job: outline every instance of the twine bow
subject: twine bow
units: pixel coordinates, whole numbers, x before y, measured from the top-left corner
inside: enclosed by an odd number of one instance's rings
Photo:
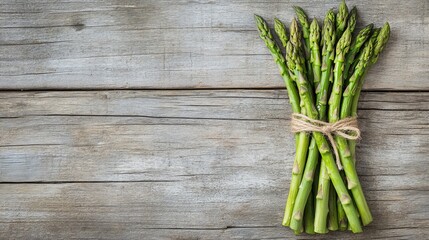
[[[351,117],[343,119],[333,123],[330,123],[318,120],[312,119],[302,114],[297,113],[293,113],[291,121],[291,130],[293,133],[302,132],[319,132],[325,135],[328,139],[334,151],[336,159],[336,163],[339,170],[343,169],[340,159],[337,147],[333,136],[337,135],[350,140],[356,140],[360,138],[360,130],[359,130],[356,117]]]

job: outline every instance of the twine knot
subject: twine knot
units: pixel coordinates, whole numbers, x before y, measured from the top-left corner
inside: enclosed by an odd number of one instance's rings
[[[291,121],[291,130],[293,133],[304,132],[319,132],[325,135],[328,139],[334,151],[336,159],[336,163],[339,170],[343,169],[340,159],[337,147],[334,138],[334,134],[350,140],[356,140],[360,138],[360,130],[359,130],[356,117],[351,117],[343,119],[333,123],[330,123],[318,120],[312,119],[302,114],[297,113],[293,113]]]

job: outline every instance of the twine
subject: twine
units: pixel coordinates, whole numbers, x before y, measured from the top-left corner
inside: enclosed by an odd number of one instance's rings
[[[339,170],[343,169],[340,159],[337,147],[334,138],[334,134],[350,140],[356,140],[360,138],[360,130],[359,130],[356,117],[351,117],[343,119],[333,123],[330,123],[318,120],[312,119],[302,114],[297,113],[293,113],[291,121],[291,129],[293,133],[304,132],[319,132],[325,135],[328,139],[334,151],[336,159],[336,163]]]

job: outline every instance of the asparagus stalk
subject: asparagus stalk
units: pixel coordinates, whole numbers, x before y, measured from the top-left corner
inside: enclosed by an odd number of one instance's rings
[[[349,195],[346,187],[343,182],[328,143],[323,134],[319,132],[313,132],[312,134],[315,140],[322,158],[325,163],[328,173],[342,204],[345,211],[353,232],[363,232],[359,221],[356,208],[353,206],[350,195]],[[290,69],[294,69],[294,73],[296,76],[296,82],[298,87],[298,91],[301,99],[304,103],[307,115],[311,118],[316,119],[318,118],[318,112],[314,104],[311,100],[311,87],[304,74],[302,65],[304,61],[302,57],[299,55],[295,46],[289,42],[286,49],[287,64]]]
[[[309,234],[314,234],[314,196],[310,186],[310,191],[305,208],[304,219],[304,228],[306,233]],[[317,145],[316,148],[317,150]],[[318,162],[317,160],[316,163]]]
[[[336,16],[336,36],[338,40],[342,35],[347,26],[348,10],[345,0],[344,0],[340,3],[339,7],[338,12]]]
[[[290,186],[289,192],[286,204],[284,217],[282,222],[283,226],[288,226],[290,225],[294,207],[301,182],[302,177],[306,160],[310,138],[309,134],[303,132],[299,134],[299,141],[297,147],[294,165],[293,168],[293,173],[291,181]],[[301,33],[298,28],[298,24],[294,18],[291,23],[290,30],[290,41],[286,44],[294,44],[299,50],[302,46],[301,39]],[[306,109],[302,107],[303,105],[303,99],[300,99],[301,111],[302,114],[305,114]],[[295,226],[295,231],[302,229],[303,221],[299,221],[299,226]],[[296,53],[301,55],[303,53],[300,51]],[[290,67],[289,69],[292,73],[293,70]]]
[[[275,61],[279,68],[281,76],[284,79],[292,109],[293,112],[297,113],[301,113],[300,99],[297,88],[294,83],[290,75],[286,65],[285,59],[283,56],[279,47],[274,40],[273,36],[269,29],[268,25],[262,17],[255,15],[255,18],[261,39],[263,40],[270,51]],[[297,149],[294,162],[291,184],[285,211],[285,217],[282,225],[288,226],[290,223],[290,217],[292,214],[293,207],[298,190],[304,168],[305,161],[307,153],[309,141],[309,134],[304,133],[300,133],[298,137]]]
[[[361,218],[363,225],[368,225],[372,220],[372,215],[370,211],[367,203],[360,183],[358,177],[355,166],[354,161],[350,152],[347,140],[339,136],[335,136],[335,140],[338,147],[339,153],[341,160],[347,179],[348,187],[351,191],[353,196]]]
[[[351,108],[354,96],[356,92],[358,86],[358,82],[361,80],[363,75],[372,55],[373,51],[373,44],[374,40],[366,42],[363,50],[359,57],[359,61],[356,67],[355,71],[351,77],[350,76],[349,82],[343,94],[343,98],[341,107],[341,111],[340,118],[343,119],[349,117],[351,113]],[[346,222],[340,218],[340,229],[344,231],[347,227],[347,222]],[[354,154],[351,154],[353,160]],[[339,218],[340,216],[341,213],[339,211]]]
[[[323,33],[322,63],[321,70],[322,74],[320,84],[316,90],[317,98],[317,103],[316,103],[319,114],[319,120],[327,120],[327,107],[328,95],[330,80],[329,82],[332,67],[332,63],[335,57],[335,44],[336,40],[334,23],[335,17],[333,10],[329,10],[324,20]]]
[[[350,46],[351,38],[351,33],[348,27],[337,44],[336,53],[334,73],[334,83],[329,103],[329,122],[335,122],[339,120],[339,114],[342,92],[342,91],[344,60]],[[329,217],[328,226],[329,230],[338,230],[338,211],[342,215],[344,210],[340,205],[336,209],[337,205],[335,198],[332,195],[332,190],[329,203]],[[349,172],[353,172],[353,170],[347,169]],[[353,179],[357,179],[357,176]],[[341,150],[346,151],[343,149],[339,149]],[[343,218],[344,216],[339,216]]]
[[[337,201],[337,206],[338,220],[338,224],[339,230],[343,231],[347,230],[348,226],[347,219],[343,208],[342,207],[341,203],[338,198]]]
[[[331,185],[329,193],[329,210],[328,215],[329,213],[328,220],[328,229],[332,231],[334,231],[338,230],[338,222],[337,203],[337,196],[334,188]]]
[[[358,89],[356,90],[355,97],[353,98],[352,111],[352,117],[353,116],[357,117],[357,105],[361,90],[362,90],[363,85],[364,81],[359,81]],[[379,33],[380,35],[381,29],[382,28],[376,28],[371,35],[371,36],[368,41],[370,41],[374,44],[372,45],[375,46]],[[356,67],[359,62],[359,59],[356,59],[353,64],[351,70],[355,71]],[[361,78],[364,79],[364,77],[365,73],[364,73]],[[356,113],[356,114],[353,114],[354,113],[355,113],[353,110],[355,110],[356,108]],[[356,102],[356,106],[355,104]]]
[[[351,37],[351,33],[347,28],[342,36],[339,40],[336,46],[336,56],[334,62],[335,62],[334,73],[334,79],[333,86],[331,94],[329,101],[328,118],[329,122],[333,123],[339,120],[339,113],[342,93],[343,75],[344,63],[345,57],[350,47]]]
[[[280,40],[283,47],[286,48],[286,45],[289,40],[286,30],[286,28],[284,24],[277,18],[274,18],[274,23],[275,21],[274,28],[276,33]]]
[[[326,166],[322,160],[321,162],[319,173],[319,177],[318,192],[316,196],[315,219],[315,232],[324,234],[328,232],[327,225],[327,219],[329,207],[328,203],[329,203],[330,178],[327,171]]]
[[[377,38],[374,50],[374,54],[371,60],[371,65],[375,64],[378,60],[380,54],[384,49],[390,36],[390,27],[389,23],[386,22],[381,29],[379,34],[377,37]]]
[[[274,18],[274,29],[280,41],[283,48],[286,48],[286,45],[289,40],[285,25],[277,18]],[[295,137],[296,146],[300,145],[299,144],[299,134],[296,134]],[[294,75],[289,70],[289,74],[292,79],[293,81],[294,79]]]
[[[356,91],[355,96],[352,101],[351,114],[351,116],[353,116],[357,117],[357,113],[358,101],[360,94],[364,81],[361,81],[365,78],[366,70],[362,76],[361,76],[359,80],[359,84]],[[368,41],[370,41],[375,45],[378,36],[381,30],[381,28],[375,28],[371,36]],[[351,154],[353,156],[354,162],[356,158],[355,156],[356,142],[355,140],[348,140],[349,145]],[[360,59],[356,59],[353,64],[351,69],[349,70],[355,70],[357,65]]]
[[[337,198],[337,206],[338,222],[339,230],[343,231],[347,229],[348,225],[347,218],[345,214],[344,210],[342,207],[341,203]],[[346,182],[346,178],[344,172],[345,171],[340,171],[341,176],[343,180],[343,182]],[[350,190],[349,193],[350,195]],[[352,201],[353,203],[353,198]]]
[[[290,40],[287,33],[286,28],[283,22],[282,22],[277,18],[275,18],[274,21],[274,27],[275,31],[281,42],[282,47],[285,49],[286,47],[287,42]],[[289,72],[289,74],[293,81],[294,80],[295,80],[293,73]],[[298,141],[297,144],[295,145],[298,145]]]
[[[358,63],[353,74],[350,78],[347,86],[343,94],[340,117],[342,119],[349,117],[351,114],[352,105],[360,83],[370,61],[373,53],[373,46],[375,39],[366,42],[364,47],[358,59]]]
[[[369,224],[372,220],[372,216],[363,193],[363,191],[360,183],[358,177],[352,156],[346,139],[339,136],[335,136],[335,139],[341,160],[347,179],[349,189],[351,189],[353,195],[363,223],[365,225]],[[339,115],[342,91],[342,84],[343,78],[342,74],[344,66],[345,55],[349,49],[351,36],[349,29],[346,30],[337,44],[336,53],[334,73],[334,83],[329,104],[329,122],[335,122],[339,120]]]
[[[326,15],[324,22],[323,31],[322,67],[321,68],[322,74],[320,83],[318,86],[316,91],[317,95],[317,100],[316,104],[319,112],[319,120],[327,121],[326,108],[329,88],[332,63],[334,59],[335,42],[336,38],[334,29],[335,17],[333,10],[329,10]],[[328,233],[327,226],[328,202],[330,181],[326,167],[325,162],[321,160],[318,182],[318,188],[316,197],[315,216],[315,232],[320,233]]]
[[[319,157],[319,154],[316,142],[314,138],[312,138],[309,148],[307,161],[304,172],[294,206],[293,211],[292,220],[291,218],[290,228],[295,230],[299,229],[302,224],[302,214],[307,205],[312,204],[313,206],[313,202],[310,196],[313,183],[315,169],[316,169]],[[314,210],[311,206],[312,213],[310,222],[307,215],[306,219],[306,227],[305,231],[307,232],[307,224],[313,229],[309,229],[309,232],[314,232]]]
[[[313,214],[313,230],[315,234],[316,232],[314,231],[315,221],[315,212],[316,200],[317,190],[319,175],[320,168],[320,164],[317,164],[316,168],[314,172],[313,180],[312,191],[312,195],[309,196],[310,199],[310,196],[313,200],[313,209],[314,207]],[[320,153],[319,155],[319,160],[320,158]]]
[[[305,201],[306,201],[305,208],[305,213],[304,217],[305,221],[305,231],[309,234],[314,234],[314,212],[315,202],[312,191],[311,192],[314,180],[314,174],[316,170],[319,157],[319,153],[315,141],[313,137],[310,144],[307,162],[304,172],[304,176],[302,180],[293,212],[300,212]],[[310,65],[314,76],[314,84],[320,83],[320,65],[321,65],[319,48],[320,34],[319,26],[316,19],[314,19],[310,27],[310,43],[311,55],[310,60],[313,64]],[[297,228],[301,224],[299,219],[292,218],[291,223],[291,228]],[[300,14],[305,16],[305,20],[300,20],[303,27],[306,26],[306,18],[305,14]],[[304,30],[304,39],[306,35],[306,30]],[[308,38],[306,38],[306,42],[308,42]],[[297,13],[299,17],[301,15]]]
[[[304,208],[310,204],[313,204],[313,200],[310,196],[314,178],[314,174],[317,164],[319,158],[319,154],[316,143],[314,138],[312,138],[309,149],[307,161],[304,172],[304,176],[301,182],[300,188],[297,195],[295,204],[293,210],[293,215],[291,221],[290,227],[293,229],[299,229],[299,227],[302,223],[302,219],[301,214],[304,210]],[[318,52],[319,46],[318,47],[320,35],[318,27],[319,27],[316,20],[312,23],[310,38],[311,37],[312,50],[317,50],[317,55],[319,55],[319,59],[318,64],[315,65],[315,68],[319,68],[320,73],[320,56]],[[306,225],[310,225],[311,229],[308,231],[306,227],[306,232],[310,232],[314,232],[314,208],[313,210],[312,220],[309,224],[306,220]],[[312,99],[313,94],[309,94]],[[304,217],[307,221],[308,216]],[[315,56],[316,53],[312,52]]]
[[[354,30],[355,30],[357,14],[357,10],[356,7],[353,7],[349,14],[347,26],[347,28],[353,35]],[[343,72],[344,76],[344,84],[342,85],[346,85],[348,80],[347,75],[347,70],[346,68]],[[351,52],[349,51],[346,56],[347,59],[347,57],[347,55]],[[347,60],[346,59],[346,64],[347,62]]]
[[[302,27],[303,36],[305,44],[304,48],[304,52],[307,59],[308,60],[310,59],[310,25],[308,21],[308,18],[304,11],[301,7],[296,6],[292,7],[294,8],[295,12]],[[313,74],[310,61],[307,61],[306,60],[307,78],[310,82],[313,82],[314,80]]]
[[[313,72],[313,76],[314,88],[317,89],[321,79],[321,59],[319,43],[320,43],[320,28],[316,18],[314,18],[310,26],[310,58],[311,68]]]
[[[383,50],[389,39],[390,35],[390,27],[388,23],[385,23],[382,29],[376,29],[372,35],[369,41],[373,41],[374,47],[374,52],[370,62],[370,66],[376,63],[380,54]],[[365,75],[369,66],[368,66],[365,71],[361,77],[362,78],[359,82],[353,101],[351,109],[351,116],[357,116],[358,102],[360,95],[364,82]],[[355,158],[356,140],[348,140],[349,144],[351,153]]]
[[[364,28],[360,31],[352,43],[349,51],[346,57],[346,60],[344,70],[344,79],[348,79],[350,74],[350,72],[349,74],[350,68],[354,61],[356,56],[365,42],[369,37],[371,35],[371,31],[373,27],[373,24],[369,24]]]
[[[347,27],[351,33],[353,33],[355,29],[356,24],[357,12],[357,8],[355,7],[353,7],[349,14],[348,18]]]
[[[264,41],[279,69],[281,75],[285,83],[287,90],[289,98],[290,103],[292,107],[292,111],[295,113],[300,113],[301,111],[299,94],[297,88],[294,83],[290,75],[289,74],[285,59],[281,52],[279,47],[274,40],[272,33],[271,33],[267,24],[263,18],[255,14],[255,18],[260,35],[260,38]]]

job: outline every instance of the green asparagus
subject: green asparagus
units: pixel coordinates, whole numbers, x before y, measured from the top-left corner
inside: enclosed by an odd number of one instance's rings
[[[279,68],[281,76],[282,76],[285,82],[293,112],[299,113],[301,112],[300,101],[297,89],[292,79],[286,66],[284,58],[279,47],[275,42],[266,22],[262,17],[255,15],[255,18],[261,39],[265,42]],[[289,226],[293,208],[304,168],[309,142],[309,135],[305,133],[300,133],[298,139],[297,152],[295,158],[291,183],[291,185],[285,210],[285,215],[283,225]]]
[[[313,72],[313,76],[314,88],[317,89],[321,79],[321,63],[320,46],[319,48],[320,40],[320,28],[318,23],[316,19],[314,18],[310,26],[310,58],[311,68]]]
[[[338,12],[336,16],[336,36],[338,40],[342,35],[347,26],[348,10],[345,0],[344,0],[340,3],[339,7]]]
[[[348,79],[350,75],[349,71],[352,64],[355,59],[356,55],[357,55],[361,48],[361,47],[369,37],[371,35],[371,31],[373,27],[373,24],[369,24],[359,32],[355,39],[354,39],[352,43],[349,51],[346,57],[346,61],[344,69],[344,79]]]
[[[353,232],[362,232],[360,221],[359,221],[356,208],[352,204],[350,195],[349,195],[346,187],[343,182],[328,143],[323,134],[319,132],[313,132],[313,136],[317,144],[320,153],[328,171],[328,174],[336,190],[347,216]],[[298,87],[298,91],[301,99],[304,103],[304,106],[306,110],[307,116],[313,119],[318,119],[318,112],[314,104],[311,100],[311,87],[304,74],[302,64],[304,61],[297,51],[298,51],[295,46],[289,42],[286,49],[287,64],[290,69],[294,69],[294,73],[297,77],[296,82]]]
[[[319,112],[319,119],[325,121],[327,120],[327,102],[330,83],[330,78],[333,59],[334,61],[335,39],[336,39],[334,27],[335,16],[333,10],[329,10],[324,20],[323,33],[322,65],[321,70],[322,71],[321,80],[316,91],[317,95],[317,100],[316,104]],[[318,182],[319,182],[316,198],[315,217],[315,232],[320,233],[327,233],[327,223],[328,205],[330,181],[324,160],[320,165],[320,170]]]
[[[352,37],[356,24],[357,10],[354,6],[349,13],[344,0],[340,4],[336,15],[332,9],[327,11],[322,28],[314,17],[310,25],[307,16],[301,7],[293,7],[298,19],[292,19],[289,35],[285,26],[278,18],[274,18],[273,32],[260,16],[254,15],[260,36],[269,50],[278,67],[286,86],[292,111],[315,120],[313,128],[319,126],[320,130],[309,128],[311,132],[303,132],[298,126],[305,123],[293,122],[296,142],[296,151],[292,171],[292,177],[282,225],[289,226],[297,235],[305,231],[309,234],[348,229],[355,233],[362,232],[362,227],[370,223],[373,219],[364,195],[355,167],[355,153],[356,141],[344,138],[335,132],[331,133],[335,143],[328,142],[327,138],[332,139],[328,132],[330,127],[320,122],[335,123],[343,119],[357,116],[357,107],[365,76],[371,66],[377,61],[389,38],[391,28],[387,22],[382,29],[373,29],[373,24],[369,24],[358,33],[356,37]],[[335,154],[338,158],[334,158],[332,149],[336,150]],[[295,113],[293,117],[300,117]],[[299,21],[301,28],[297,27]]]
[[[308,18],[303,9],[297,6],[293,6],[294,9],[298,19],[302,27],[303,36],[305,44],[304,49],[304,53],[307,60],[310,59],[310,25],[308,21]],[[311,82],[315,81],[314,80],[313,74],[310,61],[306,61],[307,77],[307,79]]]
[[[370,61],[370,66],[376,63],[380,54],[383,50],[389,39],[390,35],[390,25],[387,23],[385,23],[382,29],[376,29],[372,35],[369,41],[372,41],[374,45],[374,52],[372,57]],[[357,117],[358,102],[362,88],[364,83],[364,79],[367,71],[368,71],[368,66],[365,72],[361,75],[362,80],[360,80],[354,97],[351,109],[351,116]],[[349,144],[351,153],[354,158],[355,158],[356,140],[348,140]]]
[[[328,216],[328,228],[330,231],[334,231],[338,230],[338,222],[337,203],[337,196],[334,188],[331,185],[329,193],[329,200],[328,205],[329,209]]]
[[[347,25],[347,27],[351,33],[353,33],[355,29],[356,24],[357,12],[357,8],[355,7],[353,7],[349,14]]]
[[[289,40],[286,30],[286,28],[284,24],[277,18],[275,18],[274,21],[275,22],[274,27],[275,31],[281,42],[283,47],[285,48],[287,43]]]

